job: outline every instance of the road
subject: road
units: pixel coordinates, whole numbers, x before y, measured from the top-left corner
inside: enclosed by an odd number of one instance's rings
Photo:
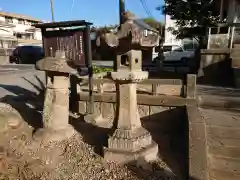
[[[14,64],[10,64],[8,65],[0,65],[0,75],[4,74],[5,73],[9,74],[10,73],[18,73],[24,71],[22,72],[26,71],[24,72],[28,71],[32,71],[36,69],[35,68],[34,65],[30,65],[20,64],[22,65]]]
[[[38,89],[35,87],[41,87],[41,82],[44,82],[45,77],[45,73],[40,71],[37,71],[33,65],[1,65],[0,68],[0,98],[1,98],[7,95],[11,95],[16,96],[26,94],[31,92],[38,92]]]

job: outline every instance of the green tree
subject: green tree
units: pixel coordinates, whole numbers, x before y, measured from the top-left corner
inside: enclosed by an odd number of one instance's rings
[[[153,18],[145,18],[143,19],[145,23],[146,23],[152,27],[156,29],[161,29],[163,25],[162,23],[157,21]]]
[[[189,37],[204,36],[206,32],[206,27],[208,26],[212,26],[217,23],[219,22],[219,11],[216,7],[216,2],[211,0],[165,0],[165,4],[166,5],[157,7],[157,10],[162,11],[163,14],[167,14],[171,16],[172,19],[176,21],[177,29],[172,28],[168,29],[173,32],[177,37],[181,38],[185,37]]]

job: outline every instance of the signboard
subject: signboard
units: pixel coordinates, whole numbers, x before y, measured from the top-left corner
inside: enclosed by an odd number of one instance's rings
[[[66,58],[71,61],[73,61],[75,65],[81,66],[85,66],[86,64],[85,60],[84,45],[84,29],[79,28],[77,29],[73,29],[53,30],[48,30],[44,31],[43,36],[43,42],[45,54],[45,56],[55,56],[55,52],[58,50],[67,52],[66,53]]]

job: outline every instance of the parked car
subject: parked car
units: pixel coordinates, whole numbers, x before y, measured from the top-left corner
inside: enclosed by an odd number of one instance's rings
[[[158,55],[154,60],[154,61],[158,61],[158,60],[164,63],[180,63],[186,65],[187,65],[188,61],[195,57],[195,50],[186,50],[182,47],[178,45],[163,45],[159,51]]]
[[[29,46],[19,46],[13,50],[11,55],[10,56],[10,60],[9,58],[10,63],[23,64],[34,64],[39,60],[44,57],[44,52],[42,47],[40,46],[33,46],[27,45]]]

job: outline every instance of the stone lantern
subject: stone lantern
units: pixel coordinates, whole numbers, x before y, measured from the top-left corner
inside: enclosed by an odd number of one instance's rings
[[[91,44],[89,43],[90,39],[90,23],[81,20],[79,21],[72,21],[60,22],[37,24],[35,27],[41,28],[43,39],[43,45],[45,57],[36,63],[36,69],[46,72],[47,79],[43,113],[43,123],[44,127],[35,133],[35,137],[40,136],[43,141],[57,141],[69,138],[75,133],[74,129],[69,123],[69,105],[70,83],[70,76],[78,73],[82,70],[86,68],[86,64],[91,67]],[[74,26],[80,27],[82,28],[71,28]],[[86,58],[87,64],[85,61]]]
[[[155,46],[155,44],[158,38],[149,37],[149,39],[145,36],[144,31],[139,30],[135,25],[127,23],[122,25],[120,31],[115,35],[107,35],[106,42],[112,44],[116,42],[115,46],[117,57],[115,64],[116,71],[111,73],[112,78],[118,87],[119,91],[117,92],[118,102],[117,106],[118,110],[117,119],[117,126],[112,136],[108,140],[108,147],[104,149],[104,159],[107,161],[115,161],[121,164],[125,164],[131,162],[135,162],[139,163],[143,160],[147,162],[157,160],[158,146],[152,139],[151,134],[146,129],[142,127],[138,110],[137,97],[137,83],[148,78],[148,72],[142,70],[142,47],[148,47]],[[152,40],[156,38],[156,41]]]
[[[69,78],[70,73],[75,73],[76,70],[70,67],[67,63],[67,59],[65,56],[65,52],[61,51],[56,51],[55,57],[47,57],[37,62],[36,66],[38,70],[39,69],[47,72],[49,77],[48,80],[45,94],[43,114],[43,128],[39,131],[42,136],[44,133],[43,139],[47,141],[56,140],[61,140],[69,137],[74,134],[74,130],[70,124],[69,126],[69,92],[70,94],[69,87],[70,83]],[[39,133],[35,134],[38,135]]]

